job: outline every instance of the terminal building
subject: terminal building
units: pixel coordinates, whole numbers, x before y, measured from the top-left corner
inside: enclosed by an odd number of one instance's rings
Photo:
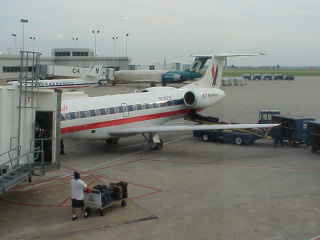
[[[84,68],[96,64],[103,64],[107,68],[112,68],[116,70],[128,70],[129,61],[129,57],[117,57],[95,56],[93,50],[88,48],[57,48],[51,50],[51,56],[43,56],[40,58],[41,72],[43,76],[48,72],[49,66],[68,66]],[[0,81],[16,80],[19,78],[20,66],[20,55],[0,55]],[[32,71],[31,67],[28,71]]]

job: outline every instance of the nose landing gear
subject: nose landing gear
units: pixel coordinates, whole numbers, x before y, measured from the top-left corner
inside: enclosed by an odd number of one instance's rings
[[[143,134],[143,135],[145,138],[149,146],[149,149],[152,150],[159,150],[163,148],[163,141],[157,133],[148,133],[147,135]]]

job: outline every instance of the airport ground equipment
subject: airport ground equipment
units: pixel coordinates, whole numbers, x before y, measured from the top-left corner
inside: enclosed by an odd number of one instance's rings
[[[233,143],[238,145],[247,144],[252,144],[259,139],[268,138],[264,129],[231,129],[229,130],[199,130],[193,131],[193,136],[199,138],[203,141],[209,141],[225,143]],[[204,116],[195,113],[191,115],[186,119],[203,124],[225,124],[225,122],[220,122],[218,118],[208,116]]]
[[[295,77],[292,75],[285,75],[284,78],[284,80],[295,80]]]
[[[274,80],[284,80],[284,75],[280,74],[276,74],[275,76],[274,74]]]
[[[273,80],[273,75],[269,74],[265,74],[264,76],[263,74],[263,80]]]
[[[280,115],[280,111],[278,110],[260,110],[259,112],[258,119],[258,123],[261,124],[267,124],[272,123],[272,116],[276,115]]]
[[[310,142],[309,143],[311,146],[311,152],[314,153],[320,150],[320,121],[312,121],[308,123],[308,130]]]
[[[246,80],[252,80],[252,74],[243,74],[241,77]]]
[[[92,190],[86,190],[84,196],[85,196],[84,200],[86,212],[87,212],[89,217],[91,215],[93,210],[96,210],[102,217],[105,213],[105,209],[111,207],[115,204],[119,204],[123,207],[127,206],[128,190],[128,182],[119,182],[117,183],[111,183],[108,185],[98,185],[94,186]]]
[[[247,79],[236,77],[232,77],[230,78],[223,78],[222,81],[222,86],[244,86],[248,84],[247,81]]]
[[[262,74],[255,74],[254,76],[253,74],[252,80],[262,80]]]
[[[200,138],[203,141],[208,141],[226,143],[233,143],[237,145],[242,145],[247,144],[245,145],[253,144],[256,140],[264,138],[264,134],[254,133],[253,134],[253,130],[248,130],[247,132],[243,132],[242,130],[233,129],[235,130],[202,130],[194,131],[192,136]]]
[[[300,144],[308,144],[309,142],[309,138],[308,129],[307,127],[309,122],[313,121],[316,119],[307,117],[291,116],[277,115],[273,115],[272,118],[272,122],[275,123],[280,123],[281,133],[281,137],[283,141],[287,141],[289,145],[296,146]]]

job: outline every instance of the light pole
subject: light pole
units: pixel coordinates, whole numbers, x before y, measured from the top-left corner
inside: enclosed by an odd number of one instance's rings
[[[35,43],[36,37],[35,36],[32,36],[28,38],[33,41],[32,45],[31,45],[33,49],[34,52],[35,50]]]
[[[22,50],[24,50],[24,24],[29,22],[28,19],[20,19],[20,21],[22,24]]]
[[[96,57],[96,35],[100,33],[100,30],[93,30],[91,31],[94,36],[94,54]]]
[[[14,33],[13,33],[10,35],[14,38],[14,42],[15,54],[17,54],[17,35]]]
[[[75,41],[75,45],[74,43],[75,47],[79,46],[77,44],[77,41],[80,39],[77,37],[73,37],[72,40]]]
[[[128,56],[127,53],[127,49],[128,41],[129,33],[126,33],[125,36],[125,56],[127,57]]]

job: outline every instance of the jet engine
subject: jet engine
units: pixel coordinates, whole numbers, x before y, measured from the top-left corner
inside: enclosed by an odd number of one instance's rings
[[[223,98],[225,95],[224,91],[219,89],[209,89],[205,88],[207,89],[195,89],[186,91],[183,98],[185,105],[188,107],[196,109],[199,108],[204,108],[213,105]]]

